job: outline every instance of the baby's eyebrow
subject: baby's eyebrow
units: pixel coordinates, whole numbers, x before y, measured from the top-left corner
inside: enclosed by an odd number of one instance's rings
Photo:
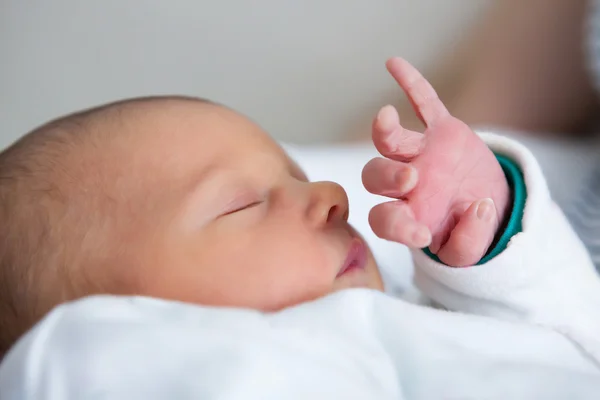
[[[219,170],[218,166],[214,164],[211,164],[206,166],[192,175],[190,180],[188,183],[188,192],[194,192],[198,190],[207,182],[209,182],[214,179],[215,175],[219,175]]]
[[[195,175],[188,190],[182,201],[182,208],[181,212],[183,225],[186,230],[195,231],[201,228],[208,223],[216,218],[222,212],[224,203],[226,203],[230,194],[236,191],[237,187],[231,180],[227,178],[228,174],[220,168],[217,167],[213,168],[207,168],[201,172]]]
[[[207,166],[201,170],[197,171],[188,178],[183,189],[184,198],[186,202],[192,198],[194,203],[197,203],[199,198],[200,200],[208,198],[215,194],[215,183],[220,181],[223,174],[223,171],[215,164]]]

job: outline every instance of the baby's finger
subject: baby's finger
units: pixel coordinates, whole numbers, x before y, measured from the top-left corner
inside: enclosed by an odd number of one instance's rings
[[[372,137],[374,145],[383,156],[397,160],[408,161],[419,154],[424,144],[424,137],[421,133],[405,129],[400,124],[398,113],[396,109],[390,105],[382,107],[373,123],[372,132]]]
[[[362,179],[365,189],[373,194],[396,198],[404,196],[414,189],[418,180],[418,174],[416,169],[408,164],[383,158],[374,158],[367,163],[363,169],[362,174]]]
[[[447,242],[437,254],[441,261],[450,266],[457,267],[463,267],[476,264],[486,253],[494,238],[498,225],[497,213],[495,208],[494,203],[491,199],[483,199],[473,203],[467,210],[451,233]]]
[[[429,82],[424,78],[418,70],[402,58],[392,58],[386,63],[387,69],[404,91],[411,102],[416,112],[427,127],[434,125],[438,120],[449,115],[448,111]]]
[[[407,204],[401,201],[394,201],[380,204],[372,208],[369,215],[369,223],[374,233],[380,238],[404,244],[409,247],[414,248],[423,248],[429,245],[431,241],[431,234],[428,228],[423,224],[416,221],[410,208]]]

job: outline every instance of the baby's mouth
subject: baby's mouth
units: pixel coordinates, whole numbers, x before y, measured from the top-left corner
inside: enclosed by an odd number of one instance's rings
[[[337,274],[336,278],[349,273],[359,270],[364,270],[366,265],[367,259],[367,251],[366,247],[364,243],[361,239],[357,238],[353,238],[351,242],[347,257],[345,261]]]

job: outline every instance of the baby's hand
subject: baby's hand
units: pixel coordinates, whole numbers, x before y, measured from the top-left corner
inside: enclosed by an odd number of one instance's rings
[[[427,247],[446,264],[452,266],[468,266],[477,263],[485,254],[492,242],[507,211],[510,196],[508,184],[502,169],[494,155],[485,144],[466,124],[450,115],[432,87],[419,72],[406,61],[396,58],[387,62],[388,70],[408,96],[417,114],[427,128],[423,134],[401,128],[397,111],[391,106],[382,107],[373,124],[373,141],[377,149],[386,158],[374,158],[363,169],[363,182],[366,189],[372,193],[397,199],[375,206],[370,212],[369,221],[374,233],[382,238],[402,243],[413,248]]]

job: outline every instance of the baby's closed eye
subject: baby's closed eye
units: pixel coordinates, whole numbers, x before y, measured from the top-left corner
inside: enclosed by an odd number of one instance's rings
[[[253,208],[261,204],[265,201],[265,197],[254,191],[250,191],[244,190],[239,192],[232,196],[228,197],[228,200],[224,202],[223,210],[220,214],[220,216],[225,216],[230,215],[235,213]]]
[[[256,201],[247,203],[243,205],[236,205],[232,206],[230,210],[226,211],[222,216],[230,215],[231,214],[249,209],[259,205],[263,203],[262,199],[261,201]]]

